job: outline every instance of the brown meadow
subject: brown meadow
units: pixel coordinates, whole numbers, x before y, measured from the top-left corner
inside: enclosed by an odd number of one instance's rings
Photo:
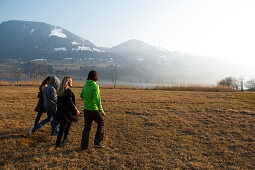
[[[31,136],[27,136],[30,127],[34,122],[37,113],[33,111],[37,101],[38,86],[30,85],[19,86],[1,85],[0,90],[0,156],[0,169],[48,168],[61,169],[66,168],[80,169],[84,168],[93,169],[127,169],[166,168],[213,169],[225,168],[238,169],[255,169],[255,103],[247,102],[236,97],[240,93],[234,92],[215,92],[148,90],[121,88],[116,89],[106,88],[101,88],[102,104],[107,115],[105,119],[105,137],[102,143],[107,147],[104,149],[93,149],[93,140],[97,125],[93,123],[90,138],[90,144],[91,152],[80,151],[81,136],[84,124],[83,113],[79,117],[79,121],[72,124],[69,135],[73,143],[66,143],[62,148],[55,150],[56,136],[50,136],[50,123]],[[79,97],[81,87],[76,86],[72,89],[76,97],[77,105],[82,111],[83,102]],[[46,113],[41,119],[46,118]]]

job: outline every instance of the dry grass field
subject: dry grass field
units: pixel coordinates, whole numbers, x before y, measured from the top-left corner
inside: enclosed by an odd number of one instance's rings
[[[101,88],[101,94],[103,107],[107,115],[105,119],[105,137],[103,142],[105,149],[93,149],[93,140],[97,126],[93,122],[90,138],[90,144],[91,152],[80,151],[81,136],[84,124],[83,113],[79,117],[79,121],[71,126],[69,137],[73,142],[64,144],[62,148],[55,150],[55,145],[56,136],[50,136],[50,123],[31,136],[27,135],[30,127],[34,122],[36,114],[33,110],[37,102],[37,96],[38,86],[16,86],[2,85],[0,91],[0,169],[23,169],[27,168],[60,169],[142,169],[150,168],[207,169],[255,169],[255,102],[243,100],[243,95],[236,92],[167,91],[161,90],[121,89]],[[83,103],[79,98],[81,87],[73,88],[76,98],[78,107],[82,109]],[[42,118],[46,117],[45,113]]]

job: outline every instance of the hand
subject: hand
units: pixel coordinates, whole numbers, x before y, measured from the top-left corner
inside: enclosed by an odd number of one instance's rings
[[[105,112],[101,112],[104,117],[106,116],[106,113]]]
[[[77,115],[81,114],[80,113],[78,109],[77,110]]]

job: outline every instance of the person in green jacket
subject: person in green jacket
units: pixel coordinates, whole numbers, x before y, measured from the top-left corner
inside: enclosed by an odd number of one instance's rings
[[[94,146],[97,148],[104,148],[104,145],[100,145],[104,135],[104,123],[103,116],[105,116],[106,115],[102,107],[101,102],[100,92],[98,84],[96,83],[97,79],[97,73],[95,70],[91,70],[88,75],[87,81],[83,87],[80,97],[84,100],[84,119],[85,125],[83,131],[81,143],[81,149],[84,150],[88,150],[89,140],[89,133],[91,129],[91,125],[94,120],[97,124],[97,130],[94,141]]]

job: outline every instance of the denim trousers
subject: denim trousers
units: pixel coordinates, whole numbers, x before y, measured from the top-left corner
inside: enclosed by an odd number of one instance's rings
[[[58,132],[58,126],[54,124],[54,120],[56,119],[56,115],[57,107],[47,107],[46,105],[45,110],[47,114],[47,118],[45,119],[35,126],[34,125],[33,132],[34,132],[41,128],[48,123],[51,122],[52,135],[53,134]]]

